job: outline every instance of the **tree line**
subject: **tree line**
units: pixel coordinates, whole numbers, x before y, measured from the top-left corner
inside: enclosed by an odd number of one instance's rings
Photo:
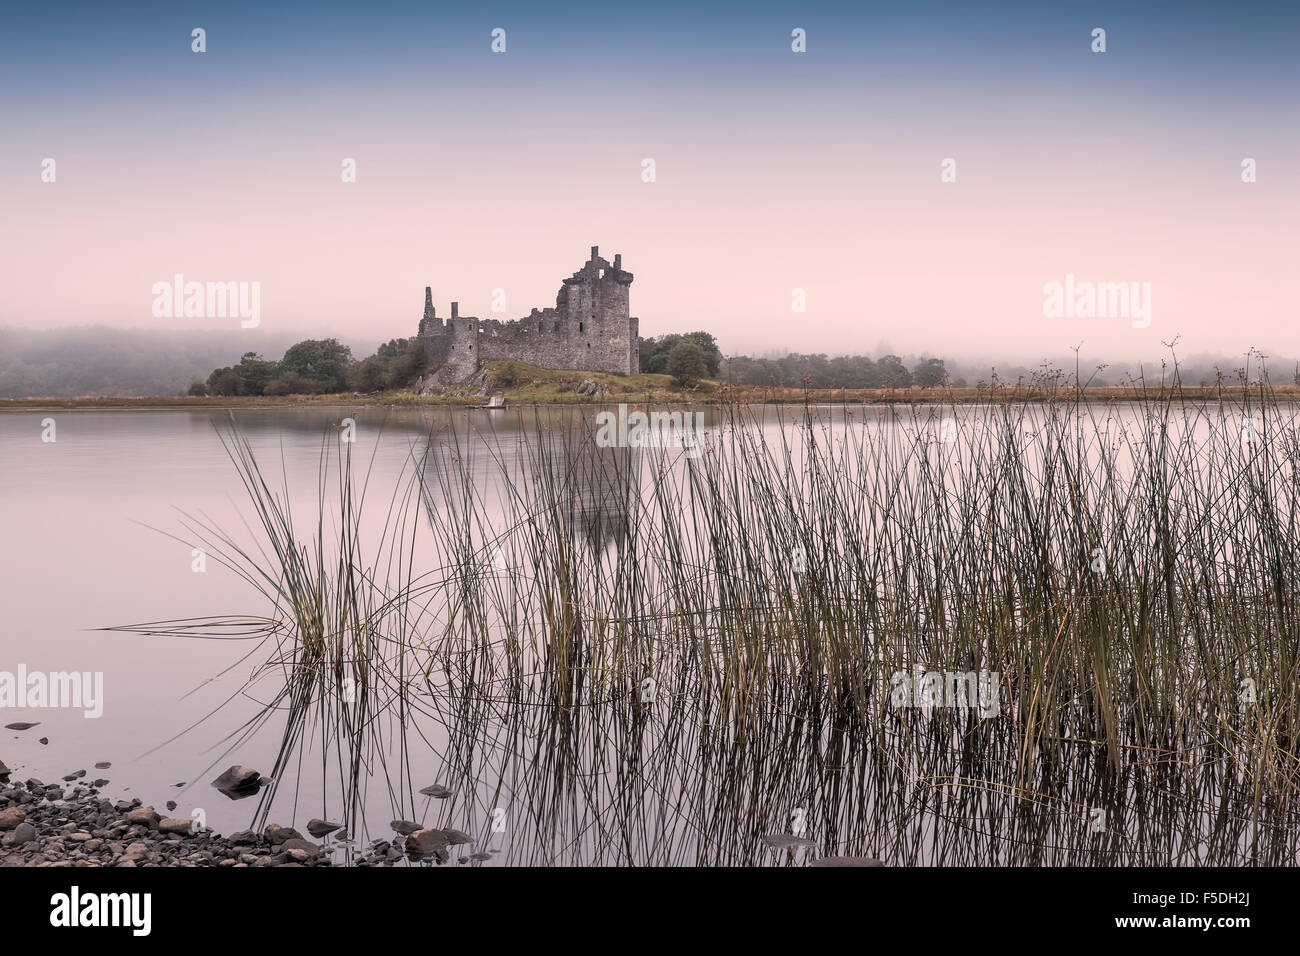
[[[696,331],[639,339],[640,372],[670,375],[679,387],[692,387],[705,379],[759,386],[828,388],[884,388],[965,386],[963,379],[950,383],[942,359],[922,358],[910,370],[897,355],[886,355],[878,358],[797,353],[774,359],[757,359],[746,356],[724,358],[711,333]],[[424,354],[418,338],[396,338],[380,346],[375,354],[357,362],[349,347],[332,338],[305,340],[288,348],[281,360],[269,360],[254,352],[245,353],[238,364],[214,369],[205,381],[194,381],[188,394],[225,396],[252,395],[325,394],[347,391],[372,392],[405,388],[424,370]]]
[[[841,388],[876,388],[937,387],[949,384],[960,387],[966,384],[962,379],[949,383],[944,361],[936,358],[923,358],[909,369],[898,356],[890,354],[876,359],[861,355],[829,357],[824,354],[791,354],[775,359],[757,359],[746,356],[724,358],[711,333],[698,331],[640,339],[640,371],[648,373],[669,373],[680,384],[692,385],[703,377],[735,384],[784,387]]]
[[[44,330],[0,327],[0,398],[102,396],[155,396],[181,393],[230,395],[352,391],[365,392],[408,388],[425,368],[418,339],[391,339],[370,356],[355,362],[352,351],[336,339],[298,341],[281,334],[187,330],[147,330],[81,326]],[[1072,381],[1073,368],[1029,368],[999,363],[995,369],[977,362],[902,359],[888,354],[878,357],[792,354],[777,358],[724,357],[711,334],[699,331],[640,339],[641,371],[670,374],[685,388],[705,379],[758,386],[831,388],[928,387],[943,383],[945,372],[954,388],[987,381]],[[1220,379],[1233,384],[1247,374],[1239,361],[1200,355],[1179,365],[1182,382],[1210,386]],[[1084,387],[1124,384],[1136,377],[1168,374],[1159,363],[1100,366],[1085,361],[1080,373]],[[1300,384],[1300,362],[1273,358],[1273,382]],[[215,366],[242,352],[235,365]],[[1260,365],[1251,365],[1251,380],[1259,378]],[[267,360],[263,355],[282,353],[282,360]]]
[[[779,358],[757,359],[741,355],[728,358],[722,377],[724,381],[738,384],[789,387],[872,389],[877,388],[926,388],[946,386],[966,387],[966,379],[960,378],[950,381],[944,361],[937,358],[922,358],[910,368],[896,355],[888,354],[875,359],[862,355],[834,356],[792,353]]]
[[[406,388],[425,366],[422,344],[415,338],[393,339],[379,347],[375,354],[359,361],[355,360],[350,348],[333,338],[305,340],[290,346],[280,360],[268,360],[253,351],[245,353],[238,364],[214,369],[205,381],[195,380],[187,394],[198,396],[325,394],[347,391],[370,392]]]

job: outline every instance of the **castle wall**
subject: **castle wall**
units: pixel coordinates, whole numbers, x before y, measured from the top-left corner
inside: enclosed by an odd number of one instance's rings
[[[630,374],[639,371],[638,320],[630,316],[629,290],[633,275],[621,269],[621,255],[612,264],[600,257],[595,246],[588,262],[560,287],[555,308],[533,309],[528,317],[511,321],[458,316],[456,302],[452,306],[452,317],[445,321],[436,319],[430,289],[426,289],[425,315],[418,328],[430,367],[436,369],[439,380],[446,382],[469,377],[483,360],[513,360],[552,369],[591,370]]]
[[[439,319],[432,303],[431,288],[426,287],[426,301],[424,315],[419,325],[418,336],[423,345],[427,367],[434,371],[435,379],[445,384],[464,379],[477,371],[479,362],[478,347],[477,318],[458,316],[457,302],[452,304],[452,318],[445,320]]]

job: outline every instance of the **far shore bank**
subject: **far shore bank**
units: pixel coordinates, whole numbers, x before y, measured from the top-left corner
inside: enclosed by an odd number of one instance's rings
[[[552,389],[542,396],[527,389],[503,389],[508,407],[606,406],[620,404],[655,405],[939,405],[1084,402],[1090,404],[1145,402],[1149,403],[1223,401],[1236,403],[1261,401],[1300,402],[1300,385],[1255,386],[1096,387],[1077,390],[1066,387],[1007,386],[976,388],[816,389],[778,388],[703,383],[694,389],[610,389],[605,395],[558,394]],[[369,394],[350,393],[274,396],[124,396],[40,397],[0,399],[0,411],[28,411],[82,409],[164,410],[358,406],[484,408],[488,401],[483,395],[417,395],[411,392],[381,392]]]

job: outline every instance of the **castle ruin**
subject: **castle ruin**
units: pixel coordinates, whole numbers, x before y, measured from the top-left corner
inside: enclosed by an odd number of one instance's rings
[[[482,361],[506,359],[552,369],[587,370],[631,374],[639,371],[638,319],[629,314],[629,289],[634,275],[622,269],[621,255],[616,255],[612,264],[600,256],[597,245],[592,247],[589,261],[561,285],[554,308],[535,309],[525,318],[511,321],[487,320],[458,314],[458,302],[452,302],[450,317],[445,320],[436,317],[431,287],[426,287],[425,307],[418,334],[435,381],[445,384],[463,380],[474,374]]]

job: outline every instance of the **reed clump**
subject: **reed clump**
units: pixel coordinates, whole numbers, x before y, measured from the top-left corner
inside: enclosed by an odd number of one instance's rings
[[[1042,816],[1043,801],[1132,809],[1137,791],[1223,796],[1287,822],[1297,779],[1297,576],[1300,571],[1300,442],[1295,411],[1262,385],[1235,401],[1180,397],[1176,387],[1159,403],[1096,405],[1063,388],[1043,403],[866,408],[717,406],[689,442],[607,447],[589,409],[562,418],[519,409],[512,429],[471,429],[464,419],[412,443],[409,465],[388,503],[375,558],[363,558],[360,493],[349,454],[324,443],[320,503],[307,544],[294,526],[286,488],[274,493],[237,430],[225,436],[269,546],[256,554],[210,526],[191,527],[272,601],[272,613],[245,623],[276,649],[263,668],[284,676],[273,705],[287,717],[278,778],[307,738],[333,754],[346,811],[359,816],[366,778],[379,774],[398,811],[415,800],[406,745],[426,717],[445,729],[444,760],[470,778],[498,772],[497,790],[529,780],[532,819],[562,815],[553,791],[564,774],[597,765],[656,776],[650,792],[683,794],[706,779],[736,796],[717,774],[797,765],[824,776],[832,765],[876,793],[871,812],[907,816],[885,777],[904,781],[912,809],[979,814],[988,802],[1021,804],[1017,824],[1042,839],[1088,839]],[[733,858],[674,829],[617,851],[632,859],[690,851],[716,861]],[[981,676],[980,699],[924,696],[928,674]],[[491,755],[561,749],[509,772]],[[818,802],[802,783],[780,798]],[[1250,834],[1234,829],[1225,858]],[[195,633],[173,622],[149,633]],[[752,852],[752,827],[732,850]],[[653,768],[650,756],[667,752],[675,763]]]

